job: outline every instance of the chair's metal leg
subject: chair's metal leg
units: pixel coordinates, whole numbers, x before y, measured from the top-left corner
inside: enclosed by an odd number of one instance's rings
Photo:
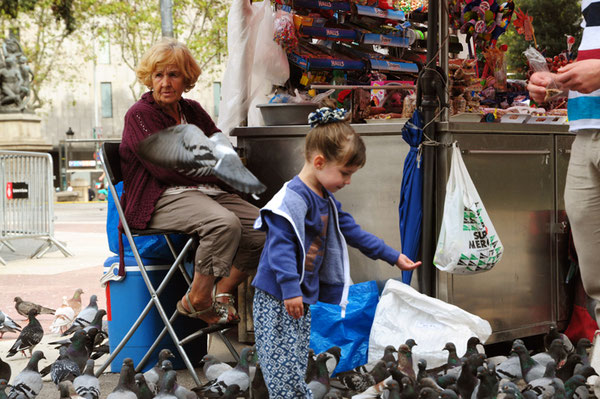
[[[140,372],[147,362],[151,356],[151,355],[158,346],[160,342],[165,336],[168,328],[164,327],[161,332],[155,340],[151,347],[148,350],[142,359],[141,359],[136,368],[136,372]],[[172,324],[177,317],[178,313],[176,309],[175,311],[169,320]]]
[[[239,355],[234,347],[230,341],[224,334],[225,330],[220,330],[218,331],[217,332],[218,336],[220,337],[222,341],[226,346],[234,358],[237,363],[240,359]]]
[[[103,365],[99,367],[95,373],[96,377],[100,376],[105,369],[111,364],[114,359],[127,343],[131,337],[135,332],[149,312],[153,304],[153,300],[149,300],[146,306],[140,315],[125,336],[113,351]]]

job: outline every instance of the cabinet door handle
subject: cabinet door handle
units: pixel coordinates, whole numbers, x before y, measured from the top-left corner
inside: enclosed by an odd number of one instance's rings
[[[544,155],[548,156],[551,154],[550,150],[477,150],[463,149],[460,151],[464,154],[476,154],[499,155]]]

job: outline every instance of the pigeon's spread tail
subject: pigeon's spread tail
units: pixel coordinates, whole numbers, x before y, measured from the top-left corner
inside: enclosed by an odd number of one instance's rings
[[[241,192],[253,194],[261,194],[266,190],[266,186],[262,183],[244,166],[236,155],[232,154],[225,156],[219,160],[214,170],[215,175],[235,189]]]

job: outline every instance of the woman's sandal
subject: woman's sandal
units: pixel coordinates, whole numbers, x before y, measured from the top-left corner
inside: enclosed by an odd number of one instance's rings
[[[232,316],[231,323],[239,322],[239,317],[236,310],[235,305],[235,299],[233,295],[228,293],[224,293],[216,294],[217,287],[215,283],[212,293],[213,302],[218,304],[226,308],[228,315],[227,315],[228,319],[230,314]],[[220,298],[227,298],[227,302],[216,301]]]
[[[188,311],[183,305],[182,300],[178,301],[176,305],[176,308],[179,313],[187,317],[200,319],[204,321],[204,318],[200,316],[206,315],[211,312],[219,317],[219,320],[215,323],[211,324],[224,324],[228,323],[229,314],[227,305],[219,303],[213,300],[211,306],[205,309],[196,311],[189,298],[189,292],[187,292],[184,297],[187,307],[192,311]]]

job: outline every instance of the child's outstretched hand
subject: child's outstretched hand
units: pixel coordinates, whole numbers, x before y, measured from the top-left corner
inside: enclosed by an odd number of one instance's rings
[[[292,298],[286,299],[285,298],[284,303],[285,307],[288,313],[292,318],[297,319],[301,318],[304,313],[304,308],[302,296]]]
[[[401,253],[396,263],[396,266],[402,270],[407,271],[413,270],[421,265],[422,263],[421,261],[415,262],[409,259],[406,255],[402,254]]]

